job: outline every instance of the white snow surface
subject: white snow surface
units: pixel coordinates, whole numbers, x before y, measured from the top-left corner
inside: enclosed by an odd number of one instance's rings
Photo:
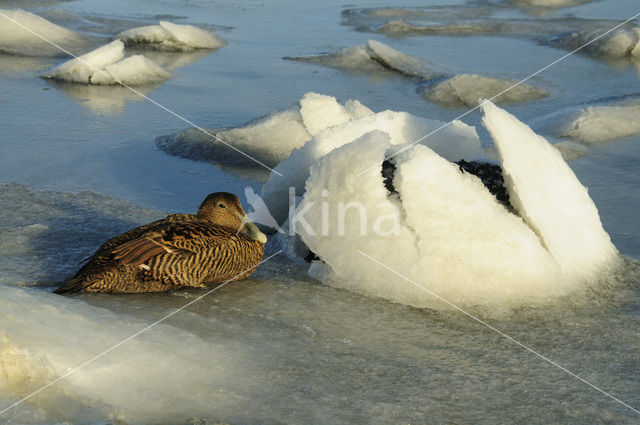
[[[42,75],[45,78],[69,82],[100,85],[113,85],[119,82],[129,85],[144,85],[162,81],[170,77],[169,73],[149,59],[139,55],[124,58],[124,44],[119,39],[114,41],[62,64]]]
[[[569,108],[541,118],[536,126],[551,133],[556,137],[565,138],[577,142],[592,144],[603,142],[640,134],[640,99],[636,98],[627,99],[604,103],[597,103],[586,106]]]
[[[491,98],[499,94],[493,101],[497,103],[518,102],[539,99],[548,96],[549,92],[525,83],[518,84],[517,80],[488,77],[474,74],[460,74],[438,83],[423,92],[422,96],[427,99],[446,107],[477,106],[479,98]]]
[[[243,152],[268,166],[274,166],[289,156],[292,150],[302,146],[321,130],[372,114],[371,110],[356,100],[348,100],[342,106],[335,97],[309,92],[299,100],[299,104],[283,111],[279,111],[252,122],[245,126],[231,129],[206,129],[214,138],[196,129],[187,129],[176,134],[159,137],[157,143],[161,149],[171,154],[198,160],[211,160],[220,163],[252,163],[251,159],[238,153],[235,148]]]
[[[541,241],[560,266],[564,276],[571,278],[589,279],[610,264],[618,253],[602,226],[598,212],[586,189],[579,181],[558,150],[512,115],[489,102],[484,102],[482,108],[485,114],[483,121],[499,150],[505,181],[512,204],[524,220],[538,235]]]
[[[64,56],[64,52],[44,40],[48,40],[66,49],[73,49],[81,45],[84,41],[84,37],[72,31],[51,22],[33,13],[19,9],[15,10],[0,9],[0,52],[8,53],[13,55],[32,56]],[[42,38],[33,33],[39,34]]]
[[[272,172],[262,191],[262,195],[276,220],[281,224],[287,218],[289,209],[289,188],[294,186],[297,194],[302,194],[311,166],[334,149],[350,143],[370,132],[377,130],[387,133],[390,137],[390,144],[395,145],[418,142],[430,147],[447,159],[452,161],[463,159],[470,160],[484,158],[479,139],[474,127],[469,126],[457,119],[446,127],[444,122],[424,119],[405,112],[382,111],[327,128],[318,133],[302,147],[293,150],[288,158],[277,165],[274,170],[281,175]],[[365,171],[369,167],[373,167],[379,173],[382,165],[358,159],[351,164],[356,173]],[[436,132],[439,127],[444,127]],[[429,137],[425,136],[433,132]]]
[[[511,115],[490,103],[485,103],[485,123],[499,150],[510,196],[519,216],[511,213],[494,198],[477,177],[460,171],[459,167],[425,145],[415,145],[395,156],[396,171],[393,183],[399,195],[390,196],[384,185],[379,166],[359,176],[362,167],[353,164],[379,164],[393,149],[392,136],[377,129],[320,157],[312,167],[298,211],[296,231],[308,247],[324,261],[311,264],[310,274],[330,285],[419,307],[446,309],[451,307],[438,297],[460,307],[510,308],[543,304],[584,288],[586,281],[592,283],[619,258],[600,222],[597,211],[587,192],[556,150]],[[394,218],[398,224],[394,231]]]
[[[189,51],[195,49],[217,49],[226,45],[226,42],[216,35],[205,30],[191,25],[185,25],[177,24],[166,21],[160,21],[159,25],[152,25],[134,28],[122,32],[116,35],[116,39],[121,39],[125,44],[130,45],[142,46],[163,50]]]

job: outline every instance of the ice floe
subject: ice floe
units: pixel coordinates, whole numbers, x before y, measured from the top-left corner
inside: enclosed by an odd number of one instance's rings
[[[428,146],[450,161],[462,159],[472,160],[485,157],[475,128],[457,120],[447,125],[442,121],[424,119],[404,112],[383,111],[327,128],[317,134],[301,147],[294,149],[289,157],[274,168],[280,175],[273,173],[263,187],[262,195],[274,217],[281,223],[289,216],[289,188],[295,188],[296,194],[302,194],[312,166],[331,151],[349,143],[373,131],[380,131],[389,135],[389,145],[400,145],[406,143],[419,142]],[[354,173],[364,172],[368,167],[375,166],[375,162],[369,162],[364,159],[353,159],[350,165]],[[431,133],[430,137],[423,137]]]
[[[568,108],[539,119],[535,126],[557,137],[590,144],[612,140],[640,134],[640,100],[637,96],[626,99],[591,103],[591,104]]]
[[[128,46],[132,46],[174,51],[188,51],[196,49],[217,49],[226,45],[226,42],[216,35],[205,30],[191,25],[185,25],[177,24],[166,21],[160,21],[158,25],[151,25],[129,29],[117,34],[115,38],[120,39]]]
[[[66,54],[51,43],[55,44],[68,50],[75,50],[86,42],[85,37],[63,27],[55,24],[33,13],[18,9],[14,10],[0,9],[0,53],[7,53],[12,55],[31,56],[62,56]]]
[[[337,52],[314,56],[294,57],[288,59],[301,61],[320,65],[329,66],[345,70],[363,72],[371,72],[387,70],[393,71],[411,77],[416,77],[424,79],[431,79],[441,74],[429,69],[418,59],[398,51],[383,43],[370,39],[367,43],[353,47],[346,48]]]
[[[353,121],[323,131],[276,168],[286,179],[273,175],[263,189],[263,196],[276,220],[285,219],[284,203],[288,201],[288,185],[293,186],[302,199],[290,219],[301,240],[321,259],[312,263],[309,273],[330,285],[419,307],[448,308],[433,293],[458,306],[516,306],[542,304],[585,288],[617,263],[618,255],[602,225],[593,201],[556,149],[507,112],[487,102],[483,104],[484,122],[499,151],[506,187],[516,214],[497,201],[478,178],[451,162],[461,157],[471,158],[479,149],[474,129],[461,123],[444,137],[448,144],[429,143],[413,145],[399,152],[400,144],[414,141],[413,129],[427,135],[429,125],[426,121],[406,114],[386,112],[363,118],[373,122]],[[381,169],[382,160],[394,153],[395,174],[392,181],[396,194],[389,193]]]
[[[292,150],[302,146],[316,134],[324,129],[372,114],[371,110],[356,100],[349,100],[342,105],[333,97],[310,92],[301,98],[297,105],[285,110],[276,112],[241,127],[229,129],[219,128],[211,128],[205,129],[209,134],[193,127],[175,134],[158,137],[156,142],[160,149],[170,154],[192,159],[210,161],[223,164],[254,164],[253,158],[269,166],[274,166],[289,156]],[[238,150],[248,154],[243,156]]]
[[[492,99],[495,103],[516,102],[538,99],[548,96],[549,92],[525,83],[520,83],[516,80],[495,78],[472,74],[460,74],[440,82],[423,91],[422,96],[427,99],[446,107],[476,106],[480,98],[492,98],[497,95],[496,99]]]
[[[636,26],[628,26],[616,30],[600,38],[597,38],[603,34],[603,30],[589,30],[571,31],[554,36],[548,39],[545,43],[550,45],[564,48],[568,50],[574,50],[579,48],[583,51],[587,52],[593,56],[609,59],[632,58],[640,58],[640,28]]]
[[[428,68],[418,59],[398,51],[380,42],[370,39],[367,44],[357,46],[344,49],[338,52],[315,56],[287,58],[315,64],[334,67],[345,70],[369,74],[386,70],[396,72],[406,76],[418,78],[432,84],[421,94],[424,98],[446,107],[475,106],[479,98],[491,98],[496,95],[505,92],[494,100],[499,103],[506,102],[516,102],[537,99],[548,96],[548,92],[525,83],[520,83],[516,80],[482,76],[474,74],[462,74],[447,78],[441,81],[435,81],[437,77],[445,78],[443,72],[432,70],[435,66]]]
[[[343,12],[343,23],[353,26],[362,31],[382,33],[392,37],[401,37],[427,35],[447,35],[464,36],[487,35],[503,35],[530,39],[542,44],[574,51],[622,22],[613,20],[566,17],[556,17],[531,19],[525,18],[503,18],[499,14],[501,7],[489,4],[478,5],[425,7],[421,8],[378,8],[348,9]],[[588,54],[601,59],[636,58],[640,55],[640,27],[630,23],[597,40],[580,50],[580,54]],[[526,0],[516,3],[523,6],[546,7],[566,7],[573,4],[565,1]]]
[[[589,196],[587,189],[583,186],[555,148],[512,115],[486,101],[482,106],[485,114],[483,121],[499,150],[507,188],[510,194],[511,203],[523,219],[536,233],[544,246],[552,255],[566,277],[587,279],[594,276],[611,262],[617,252],[603,228],[595,205]],[[541,170],[545,170],[545,178],[531,179]]]
[[[152,61],[140,55],[136,55],[124,58],[124,44],[119,39],[112,42],[62,64],[45,73],[42,77],[61,81],[77,83],[101,85],[111,85],[121,83],[129,85],[145,85],[155,83],[170,78],[170,74]]]
[[[547,8],[556,9],[572,7],[577,6],[584,4],[593,2],[598,0],[504,0],[492,1],[490,0],[489,3],[493,3],[518,6],[526,7],[531,8]]]

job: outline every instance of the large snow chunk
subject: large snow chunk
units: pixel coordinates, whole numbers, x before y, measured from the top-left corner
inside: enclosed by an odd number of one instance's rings
[[[392,158],[396,168],[393,183],[397,196],[387,192],[380,167],[366,168],[370,164],[379,164],[400,146],[393,146],[393,136],[386,132],[372,131],[323,155],[311,168],[302,199],[292,218],[297,234],[322,261],[313,263],[309,273],[330,285],[419,307],[450,308],[445,301],[461,307],[483,306],[488,311],[544,304],[584,289],[593,284],[617,262],[618,254],[603,229],[594,205],[586,191],[555,149],[508,113],[488,102],[483,105],[486,125],[500,152],[508,190],[519,216],[511,213],[493,197],[477,177],[467,173],[425,145],[409,146]]]
[[[300,114],[309,134],[313,136],[323,129],[346,122],[353,118],[342,105],[340,105],[334,97],[327,96],[314,93],[307,93],[300,101]]]
[[[0,9],[0,52],[16,55],[33,56],[62,56],[66,54],[50,43],[54,43],[68,50],[77,48],[83,44],[84,38],[77,33],[55,24],[35,14],[20,9],[14,10]]]
[[[180,25],[165,21],[161,21],[158,25],[153,25],[134,28],[119,33],[116,38],[120,39],[129,45],[141,46],[163,50],[168,50],[187,51],[195,49],[217,49],[226,45],[226,42],[214,34],[200,28],[189,25]]]
[[[115,40],[90,52],[64,63],[45,73],[43,77],[62,81],[87,84],[110,85],[121,83],[129,85],[142,85],[154,83],[169,78],[170,74],[148,59],[138,55],[124,59],[124,44],[119,40]]]
[[[286,58],[320,65],[333,67],[349,71],[368,72],[373,72],[387,70],[393,71],[411,77],[417,77],[423,79],[431,79],[441,74],[427,68],[420,60],[404,53],[398,51],[380,42],[374,40],[370,40],[365,44],[347,48],[337,52],[320,55],[299,57]]]
[[[428,120],[403,112],[384,111],[379,113],[352,120],[340,125],[327,128],[317,134],[301,148],[293,150],[290,156],[274,168],[280,175],[272,173],[268,181],[263,187],[262,195],[276,220],[281,223],[286,219],[288,211],[288,187],[294,187],[298,194],[302,191],[312,165],[325,155],[335,149],[351,142],[372,131],[378,130],[389,134],[391,144],[396,145],[419,142],[430,147],[447,159],[452,161],[463,159],[471,160],[485,157],[474,128],[456,120],[449,124],[434,120]],[[358,160],[351,165],[359,173],[376,164]]]
[[[485,114],[483,121],[497,146],[501,159],[505,182],[512,204],[528,225],[537,233],[547,250],[553,255],[565,275],[570,277],[591,278],[612,262],[618,253],[603,228],[597,210],[586,189],[580,182],[555,148],[512,115],[489,102],[485,101],[481,106]]]
[[[510,213],[490,194],[477,177],[466,173],[425,146],[416,145],[394,157],[398,169],[394,183],[399,192],[399,198],[391,197],[385,188],[379,166],[361,175],[354,163],[376,164],[382,161],[392,145],[388,134],[374,131],[351,143],[334,150],[319,160],[312,168],[303,199],[297,210],[305,212],[295,229],[310,249],[327,264],[323,267],[314,263],[310,272],[330,285],[414,306],[444,309],[449,308],[429,292],[433,292],[459,306],[477,306],[536,304],[569,291],[570,283],[562,286],[558,266],[534,234],[520,218]],[[407,281],[388,269],[397,271],[413,281]],[[377,264],[367,256],[380,261],[384,266]]]
[[[514,102],[519,102],[538,99],[548,96],[548,92],[525,83],[520,83],[516,80],[495,78],[472,74],[461,74],[445,80],[429,88],[422,93],[423,97],[446,107],[477,106],[479,98],[492,98],[498,96],[492,100],[497,103]]]
[[[275,112],[265,117],[252,122],[243,127],[230,129],[210,128],[205,130],[216,137],[213,137],[197,129],[187,129],[178,133],[157,138],[156,143],[161,149],[170,154],[197,160],[204,160],[230,164],[252,164],[252,159],[238,153],[237,149],[268,166],[272,167],[288,157],[293,149],[301,147],[315,134],[328,127],[340,124],[350,120],[373,114],[371,110],[356,100],[349,100],[343,106],[333,97],[310,92],[303,96],[298,105],[286,110]]]

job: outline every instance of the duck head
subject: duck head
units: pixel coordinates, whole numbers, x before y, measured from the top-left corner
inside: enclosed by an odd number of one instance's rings
[[[225,192],[216,192],[208,195],[198,209],[197,216],[218,225],[235,229],[237,232],[246,234],[250,238],[259,242],[265,243],[267,239],[265,234],[261,232],[255,224],[251,222],[241,205],[239,198],[233,194]]]

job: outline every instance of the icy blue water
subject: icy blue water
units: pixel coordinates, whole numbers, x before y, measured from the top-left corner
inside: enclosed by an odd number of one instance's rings
[[[280,256],[265,264],[251,279],[225,287],[1,415],[0,424],[70,424],[301,423],[576,423],[638,423],[640,415],[462,314],[417,309],[328,287],[306,276],[306,267]],[[241,194],[247,184],[258,190],[269,174],[256,167],[223,166],[170,156],[156,147],[155,138],[188,128],[185,122],[121,87],[94,87],[57,83],[37,77],[65,59],[0,55],[0,411],[200,295],[198,291],[142,296],[86,296],[64,298],[49,293],[56,283],[67,277],[106,238],[169,212],[192,212],[207,193],[224,190]],[[166,54],[160,58],[175,65],[167,82],[142,89],[147,96],[196,124],[211,128],[234,127],[294,104],[310,90],[343,100],[356,99],[376,112],[389,109],[447,121],[465,112],[464,108],[445,109],[419,96],[423,83],[394,73],[351,72],[281,58],[322,54],[376,40],[435,66],[446,75],[472,73],[519,80],[564,55],[568,50],[543,44],[540,37],[555,35],[567,17],[614,24],[639,12],[636,0],[601,0],[567,8],[547,9],[520,7],[521,2],[495,1],[353,2],[112,1],[81,0],[64,2],[13,1],[0,4],[30,10],[58,24],[91,37],[96,48],[124,29],[165,20],[207,27],[229,43],[213,53]],[[640,409],[640,327],[639,274],[633,262],[640,259],[640,135],[588,145],[585,156],[568,162],[597,205],[605,229],[628,262],[612,284],[592,290],[585,299],[560,299],[543,308],[522,308],[500,312],[475,311],[497,328],[636,409]],[[507,109],[527,124],[575,105],[602,103],[603,99],[638,95],[639,60],[607,61],[597,54],[574,54],[528,81],[551,94],[540,100],[506,105]],[[452,6],[455,19],[526,21],[529,29],[494,33],[392,36],[375,31],[385,18],[368,19],[361,8]],[[484,145],[490,143],[477,110],[462,120],[477,127]],[[430,23],[442,24],[452,18],[427,8]],[[410,15],[408,20],[423,25],[426,19]]]

